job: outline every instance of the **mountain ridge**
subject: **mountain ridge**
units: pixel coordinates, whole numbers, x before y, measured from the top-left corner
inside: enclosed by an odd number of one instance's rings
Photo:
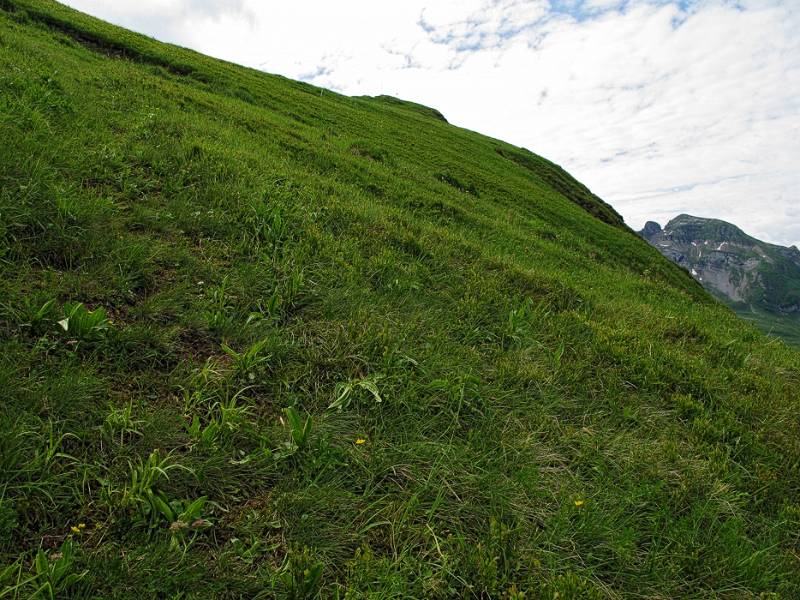
[[[787,327],[793,332],[786,338],[796,341],[794,331],[800,326],[800,294],[800,251],[795,247],[785,247],[764,242],[748,235],[737,226],[721,220],[703,218],[682,214],[669,221],[663,229],[656,222],[648,222],[639,234],[668,258],[686,269],[711,292],[728,304],[742,316],[759,321],[763,328],[770,330],[777,325],[780,330]],[[772,315],[774,322],[769,322]]]

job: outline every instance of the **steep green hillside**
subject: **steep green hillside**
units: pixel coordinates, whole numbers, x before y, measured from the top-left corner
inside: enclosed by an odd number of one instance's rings
[[[0,597],[185,598],[438,598],[799,597],[800,354],[744,325],[680,269],[626,228],[615,213],[555,165],[508,144],[451,126],[430,110],[394,100],[349,98],[154,42],[45,1],[1,1],[0,6],[0,350]]]

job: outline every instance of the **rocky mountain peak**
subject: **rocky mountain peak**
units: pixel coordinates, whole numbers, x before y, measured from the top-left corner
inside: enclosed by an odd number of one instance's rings
[[[639,234],[668,258],[686,269],[709,291],[738,310],[757,310],[783,316],[800,314],[800,252],[795,246],[784,247],[764,242],[746,234],[739,228],[728,222],[682,214],[669,221],[663,229],[656,223],[648,222]]]
[[[648,238],[656,234],[661,233],[662,229],[659,223],[653,221],[649,221],[645,223],[644,227],[640,233],[643,237]]]

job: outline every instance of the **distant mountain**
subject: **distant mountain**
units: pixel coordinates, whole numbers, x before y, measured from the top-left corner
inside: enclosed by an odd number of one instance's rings
[[[734,225],[721,220],[701,218],[683,214],[673,219],[663,228],[656,222],[648,222],[639,234],[668,258],[686,269],[710,292],[728,304],[740,315],[754,321],[769,331],[794,342],[800,342],[800,251],[796,246],[784,247],[764,242],[748,235]]]

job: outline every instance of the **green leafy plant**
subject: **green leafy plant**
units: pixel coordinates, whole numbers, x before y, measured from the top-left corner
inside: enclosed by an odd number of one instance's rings
[[[71,540],[67,540],[62,543],[57,554],[52,561],[45,552],[39,550],[34,562],[35,572],[35,582],[38,587],[34,595],[47,597],[52,600],[84,576],[85,572],[81,574],[72,573],[74,559],[73,554],[73,544]]]
[[[318,596],[323,570],[323,564],[314,560],[309,550],[305,548],[302,552],[290,554],[280,576],[287,596],[291,600],[307,600]]]
[[[251,536],[249,540],[246,542],[239,538],[232,538],[230,541],[233,551],[240,560],[249,565],[252,564],[262,556],[275,549],[278,545],[271,545],[267,544],[262,540],[255,536]]]
[[[507,347],[514,344],[519,344],[525,336],[529,322],[536,311],[533,303],[531,299],[527,299],[518,307],[510,310],[503,329],[502,338],[503,345]]]
[[[172,523],[170,527],[173,532],[179,532],[188,527],[193,529],[209,527],[211,523],[202,517],[208,501],[206,496],[202,496],[194,500],[174,500],[167,503],[158,498],[158,509],[162,516],[168,521]]]
[[[57,322],[65,334],[72,339],[80,341],[93,341],[102,338],[105,334],[110,324],[107,313],[103,307],[99,307],[93,311],[88,309],[81,303],[66,303],[63,308],[65,316]]]
[[[225,381],[225,371],[220,362],[210,356],[199,369],[194,370],[186,384],[179,387],[180,394],[183,401],[183,409],[185,414],[190,414],[199,407],[207,409],[227,392]]]
[[[224,343],[222,345],[223,351],[231,358],[234,370],[239,375],[247,378],[252,381],[256,376],[256,371],[258,367],[266,363],[269,359],[270,355],[263,352],[269,343],[269,339],[264,339],[250,345],[247,349],[242,352],[237,352]]]
[[[480,582],[482,595],[490,597],[499,596],[512,583],[511,576],[517,566],[518,559],[514,554],[516,531],[493,517],[490,521],[490,525],[488,534],[483,541],[468,550],[477,575],[476,580]]]
[[[267,229],[268,229],[268,237],[271,242],[273,256],[275,255],[281,241],[286,234],[287,224],[280,210],[273,210]]]
[[[20,558],[0,569],[0,599],[10,597],[18,598],[20,594],[20,590],[29,583],[30,579],[24,579],[24,567],[23,562]]]
[[[195,414],[192,418],[192,420],[186,427],[186,431],[191,438],[206,447],[213,447],[215,444],[220,432],[220,426],[218,420],[212,420],[202,425],[199,416]]]
[[[283,301],[280,291],[277,287],[264,303],[259,302],[256,309],[249,314],[245,324],[259,323],[275,319],[279,316]]]
[[[200,416],[196,413],[192,416],[192,420],[186,427],[186,431],[192,439],[207,447],[216,447],[217,443],[225,436],[236,432],[247,422],[251,412],[250,407],[239,404],[239,398],[249,388],[245,388],[225,399],[216,400],[207,408],[205,418],[201,420]]]
[[[164,520],[170,521],[176,509],[172,508],[164,492],[159,488],[163,480],[169,480],[169,471],[180,470],[193,473],[188,467],[173,462],[169,454],[162,457],[159,451],[155,450],[143,462],[140,458],[136,463],[129,463],[130,471],[130,480],[120,489],[114,488],[108,480],[101,481],[103,486],[101,494],[107,504],[120,509],[133,512],[139,522],[148,525],[152,528],[157,526]]]
[[[226,400],[221,401],[215,404],[212,408],[219,416],[219,420],[220,426],[229,432],[235,432],[245,423],[250,415],[251,411],[250,407],[239,404],[239,397],[248,389],[246,388],[236,393]]]
[[[337,384],[334,391],[334,399],[328,408],[333,409],[342,410],[348,407],[352,402],[356,394],[360,389],[372,396],[376,403],[381,403],[383,400],[377,385],[378,381],[384,377],[381,375],[374,375],[374,376],[358,379],[351,380]]]
[[[233,327],[234,321],[232,314],[233,307],[231,306],[228,294],[228,277],[224,276],[219,286],[213,289],[211,293],[211,306],[205,313],[205,317],[207,325],[211,330],[219,333],[224,332]]]
[[[207,497],[203,496],[194,500],[174,500],[167,502],[161,497],[155,496],[154,501],[161,518],[170,523],[169,529],[171,537],[170,545],[172,549],[183,548],[184,553],[191,546],[198,534],[212,526],[211,521],[204,517],[204,511],[208,503]]]
[[[311,433],[311,415],[307,415],[304,420],[295,407],[291,406],[282,410],[289,422],[289,426],[292,436],[292,441],[296,444],[298,448],[303,448],[306,444]]]
[[[130,401],[128,404],[121,407],[109,406],[109,412],[103,425],[103,432],[107,438],[116,442],[121,445],[135,436],[141,436],[142,432],[137,428],[142,425],[144,421],[133,418],[133,405]]]
[[[45,325],[51,323],[55,312],[55,307],[56,299],[54,298],[48,300],[41,304],[29,297],[26,297],[21,311],[17,318],[19,322],[20,327],[29,329],[36,332],[41,331]]]
[[[309,439],[312,428],[312,419],[311,415],[306,415],[304,420],[295,407],[290,407],[283,409],[286,416],[290,430],[292,442],[299,448],[305,447]]]
[[[61,545],[57,551],[48,555],[42,550],[38,551],[34,561],[34,573],[28,583],[32,585],[33,590],[31,596],[35,598],[47,598],[51,600],[61,597],[76,583],[82,579],[89,571],[85,571],[78,573],[74,572],[75,563],[73,541],[67,538]]]
[[[453,423],[457,424],[461,415],[464,410],[480,413],[483,401],[480,390],[481,384],[480,378],[471,374],[462,374],[450,380],[446,379],[438,379],[431,381],[427,387],[431,390],[443,395],[446,399],[448,409],[453,413]]]
[[[289,303],[291,304],[295,303],[305,284],[305,272],[301,269],[297,269],[292,272],[287,290],[287,295],[289,299]]]
[[[265,447],[261,447],[261,453],[275,460],[282,460],[292,456],[307,446],[311,433],[313,424],[312,417],[306,413],[305,418],[293,407],[288,407],[283,410],[286,419],[285,424],[289,429],[290,439],[284,442],[277,448],[273,449],[269,449]]]
[[[37,434],[41,442],[36,447],[32,460],[29,460],[28,466],[37,470],[48,470],[58,458],[72,462],[77,462],[74,457],[62,451],[62,445],[66,439],[76,439],[75,435],[71,433],[63,433],[59,434],[52,420],[48,420],[45,425],[43,434]]]

